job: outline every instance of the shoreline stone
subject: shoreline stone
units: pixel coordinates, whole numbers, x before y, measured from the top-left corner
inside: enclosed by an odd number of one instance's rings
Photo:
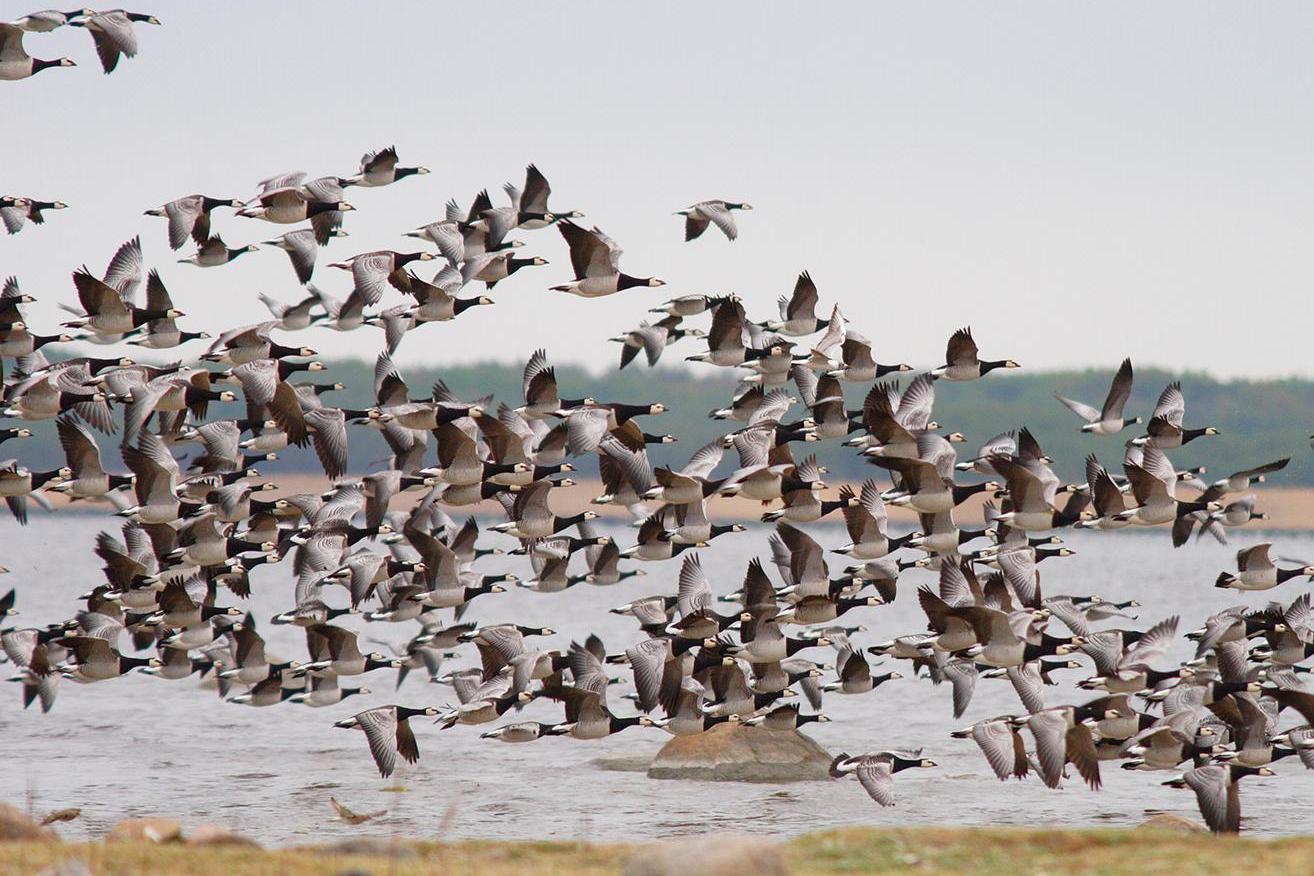
[[[1160,830],[1181,833],[1205,833],[1209,832],[1203,826],[1187,818],[1174,814],[1161,812],[1153,815],[1137,826],[1137,830]]]
[[[191,846],[262,848],[258,842],[225,826],[216,824],[203,824],[189,831],[185,840],[185,844]]]
[[[647,772],[648,778],[754,782],[783,782],[827,780],[831,755],[811,738],[795,730],[782,732],[762,728],[721,724],[697,736],[672,737],[658,753]]]
[[[181,842],[183,838],[181,825],[178,820],[166,817],[148,817],[142,818],[125,819],[114,824],[105,838],[106,842],[147,842],[162,843]]]
[[[733,833],[723,833],[661,841],[644,845],[625,862],[622,876],[687,876],[690,872],[703,876],[786,876],[788,868],[779,844],[769,838]]]
[[[5,804],[0,804],[0,841],[29,841],[33,840],[58,841],[60,837],[52,830],[42,827],[38,821],[15,807]]]

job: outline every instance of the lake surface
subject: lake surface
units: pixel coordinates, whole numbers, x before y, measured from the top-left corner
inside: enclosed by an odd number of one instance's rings
[[[336,729],[332,723],[375,704],[438,705],[456,701],[453,692],[413,672],[397,693],[392,670],[375,671],[365,682],[375,693],[320,710],[289,703],[258,709],[225,703],[193,678],[175,683],[137,674],[90,685],[62,683],[54,711],[22,710],[18,686],[0,687],[0,742],[8,754],[0,778],[0,801],[44,811],[79,805],[83,818],[59,828],[65,837],[98,837],[119,818],[149,814],[176,815],[187,825],[213,821],[279,846],[365,834],[437,839],[454,837],[637,840],[711,829],[786,834],[842,825],[1135,825],[1157,810],[1199,819],[1193,794],[1160,786],[1172,773],[1130,773],[1106,762],[1103,791],[1092,793],[1075,780],[1049,791],[1038,780],[998,783],[973,742],[950,739],[949,731],[978,719],[1021,710],[1009,682],[982,680],[966,716],[952,719],[949,687],[911,678],[907,663],[885,662],[906,675],[862,696],[827,695],[824,710],[834,722],[808,725],[808,734],[833,753],[922,746],[940,767],[897,775],[898,806],[881,810],[853,780],[774,785],[650,780],[642,773],[600,770],[594,759],[652,755],[669,736],[657,728],[635,728],[596,743],[556,737],[516,746],[478,738],[483,726],[441,731],[423,719],[413,720],[422,760],[381,781],[359,732]],[[1287,603],[1310,585],[1302,579],[1265,594],[1235,594],[1211,586],[1218,571],[1232,567],[1236,548],[1266,539],[1248,531],[1230,547],[1203,543],[1174,551],[1165,528],[1147,532],[1065,534],[1077,556],[1046,561],[1041,567],[1044,593],[1098,593],[1108,599],[1137,598],[1140,627],[1179,612],[1183,633],[1228,604],[1263,605],[1272,594]],[[22,627],[70,617],[78,597],[100,581],[99,564],[91,551],[93,535],[118,523],[103,515],[37,514],[23,531],[6,519],[0,559],[14,573],[0,579],[0,591],[16,586]],[[517,591],[479,598],[467,619],[548,625],[558,631],[553,647],[596,631],[613,654],[641,638],[633,619],[609,614],[607,609],[648,594],[674,593],[679,561],[643,564],[649,574],[606,589],[581,585],[556,595]],[[1242,792],[1245,831],[1259,835],[1309,831],[1314,777],[1291,758],[1277,764],[1278,777],[1245,779]],[[915,587],[937,581],[935,572],[906,571],[895,604],[852,612],[844,620],[870,627],[854,639],[863,646],[924,629]],[[702,550],[703,565],[717,593],[737,589],[750,556],[769,557],[762,526]],[[292,586],[287,565],[257,570],[250,606],[259,622],[290,606]],[[273,654],[300,659],[306,651],[300,630],[259,624]],[[330,794],[358,811],[389,809],[389,815],[357,828],[332,820]],[[1073,684],[1089,672],[1072,669],[1046,693],[1050,705],[1090,699]],[[1275,532],[1275,555],[1314,556],[1314,535]],[[416,625],[366,624],[355,616],[340,622],[401,645]],[[561,721],[559,705],[535,701],[516,719]],[[488,557],[480,568],[527,575],[525,558]],[[813,525],[808,530],[827,548],[847,542],[841,527]],[[451,668],[479,663],[471,645]],[[629,682],[609,694],[620,712]],[[624,545],[633,533],[604,525]],[[1190,656],[1184,640],[1174,657]],[[806,652],[830,661],[832,652]]]

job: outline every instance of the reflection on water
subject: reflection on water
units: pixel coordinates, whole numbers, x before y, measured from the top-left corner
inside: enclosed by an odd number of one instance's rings
[[[555,737],[520,746],[481,740],[472,726],[443,731],[416,719],[421,762],[381,781],[359,733],[335,729],[332,722],[377,704],[438,705],[454,701],[452,689],[427,683],[413,672],[399,692],[392,671],[377,671],[365,682],[374,692],[328,709],[285,704],[258,709],[225,703],[193,680],[170,682],[141,675],[86,686],[64,683],[52,714],[21,710],[17,685],[0,690],[0,738],[9,754],[0,776],[0,800],[22,806],[30,792],[37,812],[78,805],[84,816],[59,830],[67,837],[97,837],[122,816],[173,814],[188,824],[218,822],[275,845],[363,834],[503,838],[643,839],[707,828],[781,834],[848,824],[1135,825],[1153,812],[1167,811],[1198,819],[1193,794],[1160,786],[1170,773],[1129,773],[1106,763],[1103,790],[1092,794],[1077,782],[1049,792],[1037,781],[999,783],[971,741],[951,740],[948,731],[980,718],[1020,710],[1008,681],[981,680],[967,716],[952,719],[949,690],[907,677],[862,696],[828,695],[824,709],[835,721],[809,725],[807,732],[832,752],[923,746],[941,767],[901,773],[896,780],[898,806],[883,811],[868,799],[856,781],[776,785],[649,780],[642,773],[598,769],[592,760],[654,754],[667,736],[656,728],[637,728],[595,743]],[[1041,565],[1044,593],[1097,593],[1109,599],[1139,599],[1140,626],[1180,612],[1183,632],[1226,604],[1262,605],[1271,594],[1235,594],[1213,589],[1215,574],[1233,564],[1235,547],[1203,544],[1174,552],[1163,529],[1152,532],[1073,533],[1066,536],[1079,555]],[[18,588],[22,625],[38,625],[70,616],[76,598],[99,580],[98,562],[90,550],[95,531],[114,527],[105,516],[35,515],[27,531],[7,528],[2,559],[13,572],[0,583]],[[633,619],[608,614],[606,609],[652,592],[674,593],[678,562],[645,565],[649,575],[607,589],[580,585],[558,595],[515,591],[478,599],[470,616],[482,622],[513,620],[557,629],[556,647],[596,631],[614,653],[639,639]],[[1278,777],[1247,779],[1243,789],[1245,831],[1272,834],[1308,830],[1314,775],[1290,759],[1277,764]],[[865,645],[924,628],[914,588],[936,580],[933,572],[909,570],[894,605],[853,611],[845,620],[870,626],[856,641]],[[703,565],[717,593],[735,590],[751,555],[767,556],[763,529],[723,537],[703,553]],[[257,569],[250,606],[261,621],[290,606],[289,568]],[[301,658],[305,646],[298,630],[264,624],[260,628],[275,655]],[[357,811],[388,809],[388,815],[357,828],[332,820],[330,793]],[[399,645],[415,625],[368,624],[350,617],[342,622]],[[1275,554],[1314,555],[1314,536],[1277,533]],[[1050,703],[1079,702],[1090,696],[1074,688],[1081,670],[1062,673],[1063,685],[1046,690]],[[523,711],[525,720],[555,720],[560,707],[537,701]],[[827,547],[847,542],[841,528],[814,526],[809,529]],[[524,559],[489,557],[487,570],[524,572]],[[1297,597],[1304,582],[1291,582],[1275,592],[1285,602]],[[627,685],[610,694],[619,712]],[[633,534],[614,527],[608,531],[627,544]],[[454,666],[478,664],[473,649]],[[58,574],[49,554],[59,546]],[[1190,656],[1184,641],[1175,656]]]

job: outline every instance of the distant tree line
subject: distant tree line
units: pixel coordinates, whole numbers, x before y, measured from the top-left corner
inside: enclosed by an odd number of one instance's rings
[[[1169,455],[1180,466],[1204,465],[1217,477],[1285,456],[1293,457],[1288,469],[1269,480],[1278,485],[1314,485],[1314,454],[1308,444],[1314,425],[1314,379],[1220,380],[1205,375],[1138,369],[1127,414],[1148,418],[1158,394],[1169,381],[1180,378],[1186,397],[1186,426],[1217,426],[1222,435],[1200,438]],[[1054,391],[1099,407],[1108,388],[1110,371],[1065,371],[995,375],[968,385],[938,382],[934,416],[945,432],[961,432],[968,441],[957,446],[961,457],[971,456],[986,439],[1006,429],[1030,427],[1064,479],[1082,480],[1084,456],[1093,451],[1110,468],[1120,464],[1124,441],[1142,432],[1143,424],[1107,438],[1079,433],[1080,420],[1054,399]],[[669,412],[640,420],[646,432],[674,434],[680,442],[648,449],[655,464],[681,465],[695,449],[742,424],[709,420],[708,412],[727,405],[734,391],[734,380],[719,371],[703,377],[675,367],[595,374],[569,364],[556,369],[562,396],[591,396],[600,401],[664,402]],[[469,400],[489,393],[513,407],[521,403],[520,366],[491,363],[439,368],[402,367],[413,398],[428,397],[434,381],[442,379],[453,392]],[[331,359],[328,370],[311,376],[320,381],[339,381],[349,388],[323,396],[326,403],[360,409],[372,405],[373,362]],[[830,480],[853,480],[884,475],[852,451],[833,442],[795,444],[797,459],[813,453],[831,470]],[[9,442],[0,456],[17,456],[33,471],[63,465],[52,423],[37,423],[34,440]],[[351,471],[363,472],[377,468],[390,451],[374,429],[354,427],[351,432]],[[279,471],[319,471],[310,452],[290,449],[261,469],[276,478]],[[845,386],[849,409],[860,409],[869,384]],[[243,417],[242,404],[213,406],[211,415]],[[105,442],[110,456],[104,460],[109,470],[122,470],[112,442]],[[787,419],[807,416],[800,403]],[[597,470],[585,465],[581,474],[594,475]]]

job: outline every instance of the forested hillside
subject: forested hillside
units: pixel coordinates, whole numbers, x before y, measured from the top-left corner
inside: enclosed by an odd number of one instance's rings
[[[1169,455],[1180,465],[1206,465],[1217,476],[1289,455],[1293,463],[1272,482],[1289,485],[1314,484],[1314,462],[1307,438],[1314,429],[1314,381],[1301,379],[1222,382],[1203,375],[1177,375],[1147,369],[1138,370],[1128,414],[1147,417],[1159,392],[1170,379],[1181,378],[1186,398],[1188,426],[1214,425],[1222,435],[1202,438]],[[1093,451],[1108,464],[1121,459],[1122,442],[1140,432],[1138,426],[1112,438],[1079,434],[1080,421],[1052,397],[1055,392],[1098,406],[1107,390],[1111,372],[999,373],[966,386],[939,381],[934,415],[945,430],[962,432],[968,440],[959,455],[970,455],[982,441],[1005,429],[1029,426],[1065,478],[1080,478],[1084,456]],[[734,387],[726,372],[713,368],[705,378],[676,366],[649,370],[637,367],[595,375],[573,366],[560,366],[557,372],[562,395],[590,395],[601,401],[664,402],[669,412],[642,420],[646,431],[678,435],[679,444],[650,448],[654,461],[680,465],[695,448],[737,425],[708,419],[708,412],[727,403]],[[441,378],[457,393],[468,398],[491,391],[513,406],[521,402],[520,369],[496,363],[439,369],[403,368],[413,397],[427,396],[434,381]],[[325,401],[347,407],[370,406],[373,363],[343,360],[330,362],[328,371],[313,377],[346,383],[348,390],[325,396]],[[796,445],[797,457],[813,452],[833,470],[832,478],[857,479],[879,473],[849,449],[831,443]],[[61,465],[51,423],[35,423],[36,439],[3,448],[35,470]],[[387,455],[387,447],[375,431],[358,426],[351,431],[352,471],[365,471]],[[290,451],[262,468],[269,473],[319,469],[308,452]],[[859,409],[868,385],[846,385],[849,407]],[[110,458],[106,467],[121,471],[120,460]],[[241,416],[241,405],[230,405],[232,416]],[[804,417],[801,406],[791,416]]]

